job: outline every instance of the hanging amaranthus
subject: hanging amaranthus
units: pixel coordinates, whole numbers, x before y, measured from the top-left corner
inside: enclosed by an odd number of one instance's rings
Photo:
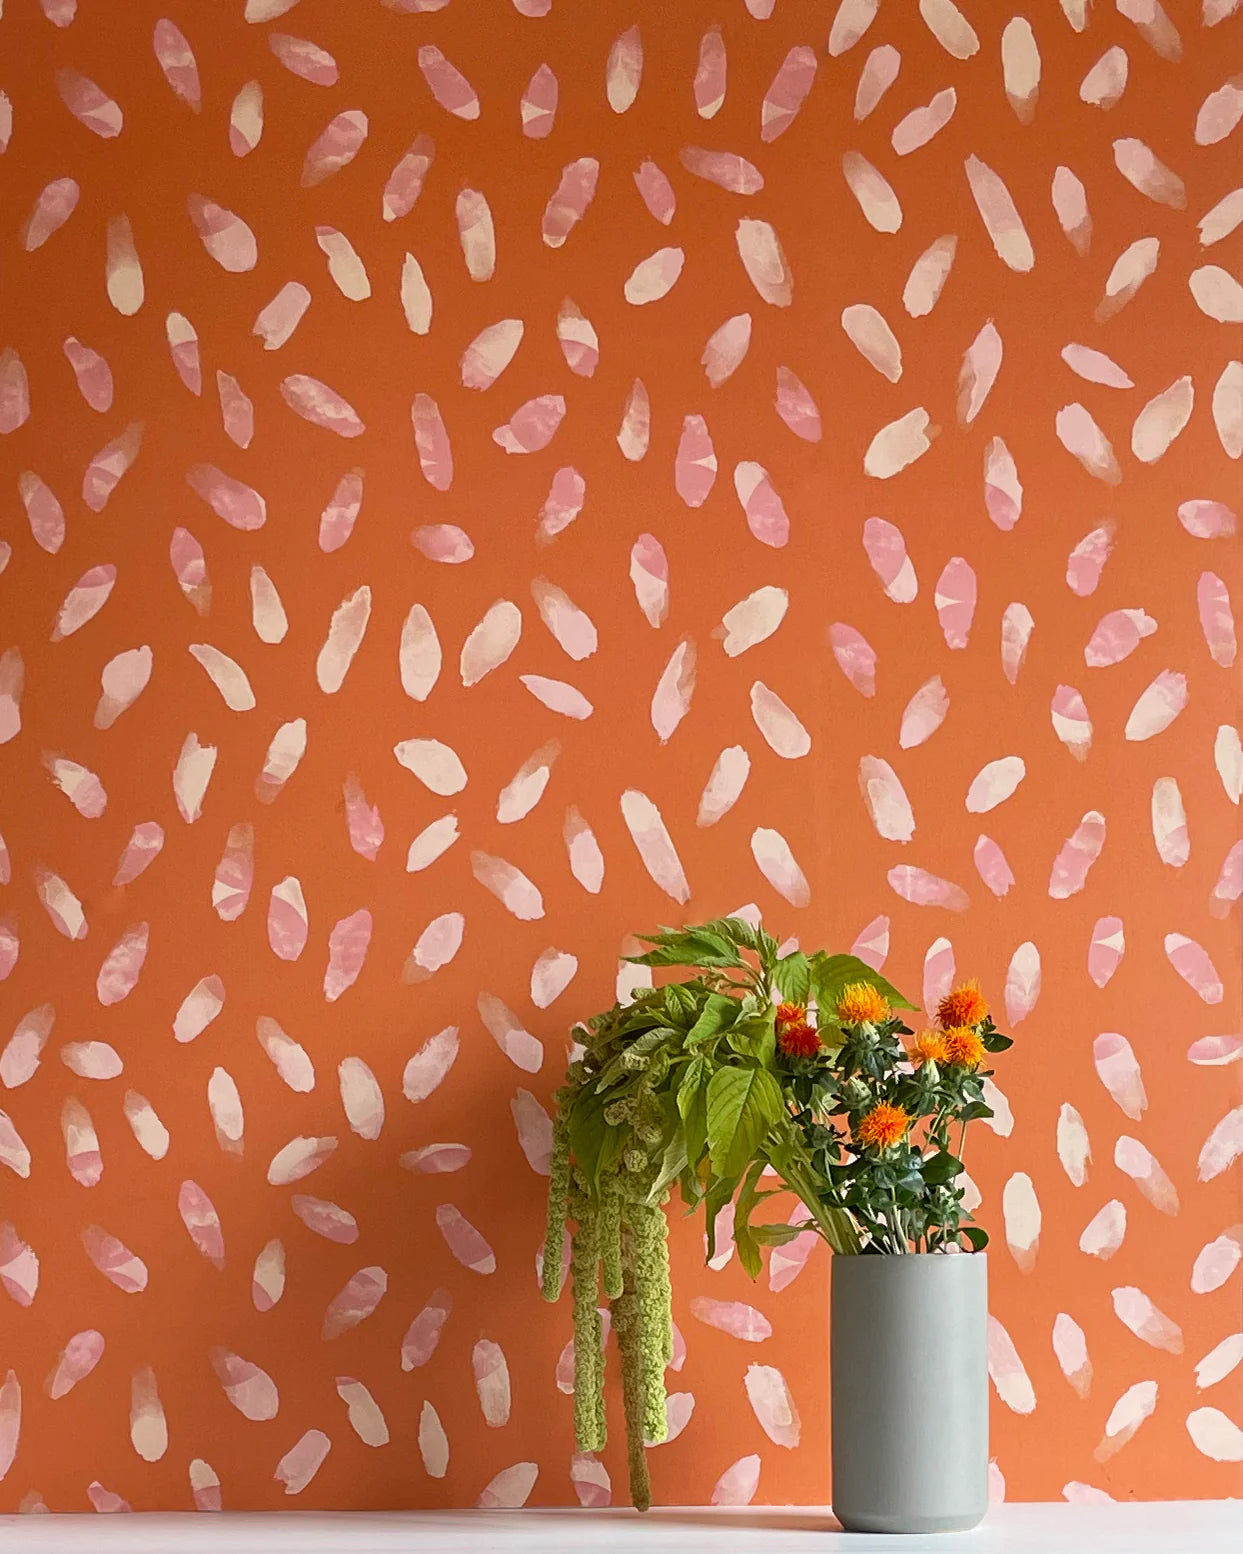
[[[542,1281],[544,1298],[555,1301],[564,1282],[564,1238],[570,1229],[570,1280],[574,1302],[575,1426],[579,1449],[597,1453],[607,1444],[600,1293],[610,1302],[620,1358],[632,1500],[642,1509],[651,1503],[644,1448],[667,1437],[665,1372],[673,1353],[665,1203],[674,1184],[688,1208],[703,1207],[710,1257],[719,1210],[734,1202],[733,1237],[743,1268],[754,1277],[761,1267],[761,1250],[813,1229],[837,1252],[934,1250],[987,1240],[962,1208],[961,1157],[951,1152],[948,1128],[990,1114],[982,1097],[983,1057],[1010,1045],[993,1027],[978,989],[957,989],[940,1011],[942,1031],[925,1033],[907,1051],[900,1011],[913,1007],[879,974],[852,955],[780,953],[775,938],[737,917],[648,935],[651,951],[632,959],[647,966],[689,968],[691,979],[647,989],[573,1030],[578,1049],[557,1097]],[[803,1222],[754,1223],[751,1215],[772,1193],[759,1185],[767,1165],[808,1212]]]
[[[659,1050],[668,1033],[653,1018],[618,1008],[574,1033],[583,1040],[584,1054],[571,1065],[559,1102],[552,1153],[542,1285],[545,1299],[556,1300],[562,1284],[564,1231],[571,1229],[570,1276],[574,1308],[575,1431],[579,1450],[597,1452],[606,1444],[602,1326],[598,1304],[601,1291],[610,1302],[621,1363],[632,1501],[643,1510],[651,1504],[644,1445],[664,1440],[667,1430],[664,1370],[672,1355],[672,1324],[664,1207],[669,1192],[660,1172],[667,1140],[657,1087],[668,1067]]]

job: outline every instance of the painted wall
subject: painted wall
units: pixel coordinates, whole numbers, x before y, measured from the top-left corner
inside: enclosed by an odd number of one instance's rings
[[[993,1249],[995,1491],[1014,1498],[1219,1496],[1242,1493],[1239,739],[1232,594],[1239,592],[1239,131],[1237,4],[1029,5],[762,0],[583,6],[560,0],[227,1],[9,0],[3,19],[3,576],[0,580],[1,973],[0,1508],[369,1507],[599,1501],[620,1457],[573,1467],[563,1311],[542,1307],[535,1288],[550,1105],[572,1021],[611,1001],[632,930],[752,906],[781,934],[858,951],[915,994],[977,973],[1018,1041],[999,1072],[998,1119],[968,1149]],[[671,1378],[675,1438],[653,1454],[662,1501],[826,1501],[826,1257],[794,1243],[755,1284],[675,1230],[680,1367]]]

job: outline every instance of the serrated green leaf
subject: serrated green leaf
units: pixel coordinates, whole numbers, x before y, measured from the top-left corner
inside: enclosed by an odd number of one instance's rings
[[[804,1004],[808,1001],[810,981],[810,966],[807,955],[800,951],[795,951],[777,961],[772,970],[772,981],[784,1000]]]
[[[733,1237],[741,1265],[748,1276],[755,1280],[762,1268],[761,1253],[750,1226],[735,1226]]]
[[[755,1015],[735,1023],[727,1032],[728,1046],[741,1055],[753,1057],[765,1068],[772,1068],[775,1056],[775,1028],[771,1014],[766,1015]]]
[[[704,931],[720,936],[736,946],[744,947],[757,951],[761,949],[761,932],[754,929],[745,920],[735,917],[715,919],[688,931],[694,932]]]
[[[737,967],[740,961],[736,955],[711,952],[692,943],[683,943],[678,945],[660,946],[640,955],[622,957],[626,962],[655,968],[678,966],[726,969]]]
[[[660,991],[662,1010],[662,1017],[679,1029],[684,1029],[695,1020],[698,1010],[698,1002],[692,993],[679,982],[669,982]]]
[[[830,956],[819,952],[810,959],[810,996],[816,1003],[823,1016],[831,1013],[844,987],[856,981],[873,985],[894,1008],[917,1010],[919,1006],[912,1003],[882,976],[866,963],[855,956],[846,954]]]
[[[923,1162],[922,1173],[924,1181],[931,1185],[940,1185],[951,1181],[960,1174],[963,1169],[962,1161],[943,1149]]]
[[[684,1169],[679,1179],[679,1190],[683,1203],[689,1212],[693,1212],[699,1205],[703,1199],[704,1191],[703,1184],[693,1170],[689,1167]]]
[[[726,995],[710,994],[704,1003],[698,1017],[686,1036],[687,1049],[693,1049],[721,1032],[735,1021],[740,1011],[739,1001]]]
[[[623,1129],[611,1126],[604,1119],[603,1102],[590,1090],[580,1090],[568,1117],[569,1136],[571,1152],[581,1172],[594,1190],[620,1159],[624,1145]]]
[[[714,931],[714,924],[687,928],[684,935],[686,942],[692,946],[703,946],[709,954],[719,956],[728,956],[733,963],[742,964],[736,945],[729,936]]]
[[[732,1228],[732,1233],[741,1264],[750,1277],[755,1278],[761,1269],[761,1259],[758,1245],[751,1231],[750,1216],[757,1203],[769,1195],[757,1193],[756,1188],[766,1162],[762,1158],[752,1161],[747,1171],[735,1205]]]
[[[723,1177],[736,1176],[748,1166],[765,1134],[778,1122],[784,1111],[781,1090],[772,1075],[762,1068],[727,1067],[714,1072],[709,1083],[707,1101],[707,1137],[713,1171]]]
[[[657,1175],[647,1195],[647,1203],[652,1204],[659,1204],[666,1189],[681,1176],[688,1163],[686,1140],[680,1133],[671,1138],[666,1146]]]
[[[777,1223],[768,1223],[751,1226],[751,1233],[756,1242],[763,1246],[784,1246],[809,1229],[814,1229],[814,1222],[809,1220],[797,1225],[792,1225]]]
[[[707,1260],[711,1261],[716,1255],[716,1240],[715,1229],[717,1214],[731,1200],[738,1185],[738,1174],[727,1177],[717,1177],[711,1183],[704,1197],[704,1205],[707,1246]]]
[[[685,1120],[694,1103],[699,1090],[706,1084],[708,1065],[703,1055],[697,1054],[685,1065],[679,1085],[677,1095],[677,1105],[680,1116]]]
[[[625,1135],[621,1128],[611,1127],[606,1125],[605,1133],[595,1164],[595,1169],[591,1180],[593,1189],[598,1193],[603,1182],[615,1172],[624,1152],[625,1144]]]
[[[705,1151],[707,1138],[707,1093],[709,1070],[705,1059],[697,1054],[686,1067],[677,1092],[677,1108],[682,1119],[686,1158],[692,1167],[697,1166]]]

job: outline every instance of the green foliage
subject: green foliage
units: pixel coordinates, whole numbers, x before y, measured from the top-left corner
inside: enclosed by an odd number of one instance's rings
[[[784,1108],[780,1088],[772,1075],[763,1068],[721,1067],[712,1075],[707,1088],[707,1140],[712,1171],[721,1177],[736,1177],[751,1162],[763,1138],[779,1122]]]
[[[685,1046],[689,1049],[694,1049],[706,1042],[734,1023],[739,1013],[739,1001],[723,994],[709,993],[704,1002],[702,1008],[686,1036]]]
[[[774,987],[784,1001],[806,1004],[809,998],[810,980],[810,964],[806,955],[799,951],[795,951],[777,961],[773,970]]]
[[[810,977],[809,997],[821,1011],[831,1011],[847,985],[862,982],[874,986],[894,1008],[916,1010],[918,1006],[910,1002],[890,983],[866,963],[852,955],[827,955],[822,950],[809,959]]]
[[[649,1497],[642,1443],[658,1439],[664,1427],[664,1367],[672,1350],[664,1204],[675,1185],[688,1209],[703,1214],[709,1258],[715,1254],[716,1216],[733,1201],[733,1236],[741,1264],[753,1278],[762,1268],[762,1252],[812,1229],[837,1253],[933,1251],[958,1243],[979,1251],[988,1239],[962,1208],[962,1142],[967,1122],[992,1115],[981,1089],[988,1070],[909,1060],[901,1038],[912,1034],[897,1012],[877,1024],[843,1025],[835,1009],[846,986],[869,983],[895,1012],[916,1007],[857,956],[794,951],[781,958],[775,938],[737,917],[643,935],[647,950],[632,962],[677,975],[574,1028],[577,1052],[557,1098],[543,1278],[544,1297],[555,1300],[560,1289],[563,1230],[571,1221],[576,1343],[576,1424],[580,1450],[598,1450],[604,1444],[603,1363],[597,1305],[600,1281],[613,1307],[622,1365],[633,1500],[645,1508]],[[803,1006],[821,1041],[813,1053],[794,1043],[784,1052],[776,1018],[779,1004]],[[881,1106],[900,1108],[908,1124],[895,1137],[868,1143],[864,1119]],[[793,1193],[807,1213],[794,1224],[754,1219],[773,1196]],[[1002,1052],[1012,1043],[985,1018],[977,1030],[987,1054]],[[765,1169],[776,1172],[777,1188],[759,1190]]]
[[[806,1231],[815,1229],[814,1222],[808,1221],[798,1225],[793,1225],[778,1223],[766,1223],[750,1227],[751,1238],[760,1246],[780,1246],[788,1244]]]

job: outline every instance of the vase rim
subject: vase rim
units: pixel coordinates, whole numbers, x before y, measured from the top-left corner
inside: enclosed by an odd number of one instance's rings
[[[831,1267],[834,1272],[841,1265],[871,1266],[882,1265],[899,1265],[922,1268],[932,1265],[950,1264],[977,1265],[986,1268],[988,1264],[988,1252],[981,1251],[968,1254],[913,1253],[851,1254],[834,1254],[831,1260]]]

